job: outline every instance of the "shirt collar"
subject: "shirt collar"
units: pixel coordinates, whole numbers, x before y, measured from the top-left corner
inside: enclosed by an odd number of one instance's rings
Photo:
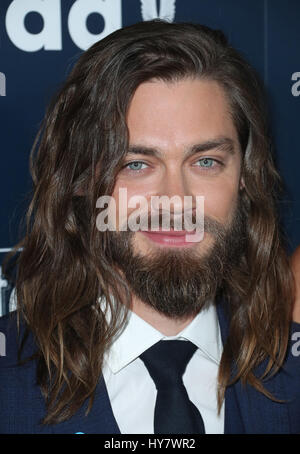
[[[179,339],[189,340],[197,346],[203,354],[207,356],[216,363],[219,364],[222,352],[222,343],[216,309],[214,304],[210,304],[207,309],[202,310],[192,321],[191,323],[175,336],[166,336],[160,332],[136,314],[129,310],[127,322],[120,335],[115,339],[110,348],[104,355],[104,360],[113,373],[117,373],[142,354],[142,353],[160,340]]]

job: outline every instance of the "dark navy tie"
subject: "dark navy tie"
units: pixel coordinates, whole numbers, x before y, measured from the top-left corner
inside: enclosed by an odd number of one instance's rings
[[[184,373],[187,365],[197,348],[194,344],[189,341],[173,340],[163,340],[155,344],[140,356],[155,384],[157,391],[154,419],[154,434],[192,434],[205,433],[203,420],[200,413],[194,404],[190,401],[182,379]]]

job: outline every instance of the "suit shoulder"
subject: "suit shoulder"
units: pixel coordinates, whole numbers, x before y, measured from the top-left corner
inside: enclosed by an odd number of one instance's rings
[[[0,317],[0,331],[6,334],[12,330],[16,329],[17,327],[17,311],[12,311],[7,314]]]

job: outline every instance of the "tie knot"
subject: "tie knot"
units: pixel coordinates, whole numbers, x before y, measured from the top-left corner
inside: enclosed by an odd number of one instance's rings
[[[194,344],[189,341],[173,340],[162,340],[155,344],[143,353],[140,357],[144,363],[157,388],[167,385],[168,386],[172,382],[181,382],[187,365],[197,348]]]

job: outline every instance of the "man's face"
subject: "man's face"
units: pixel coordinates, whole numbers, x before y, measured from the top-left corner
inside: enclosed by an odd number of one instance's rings
[[[129,146],[136,152],[129,152],[116,180],[113,196],[119,206],[119,188],[126,188],[128,201],[132,196],[144,196],[150,208],[151,196],[179,196],[184,207],[184,196],[204,196],[204,216],[209,216],[225,225],[230,223],[236,206],[240,183],[240,173],[241,159],[237,134],[228,110],[228,102],[221,87],[216,82],[190,79],[168,84],[160,81],[143,83],[137,88],[128,111]],[[146,254],[159,247],[173,247],[170,241],[153,242],[150,236],[138,231],[134,236],[134,250]],[[216,148],[204,151],[189,153],[193,146],[210,141],[219,141],[222,137],[232,141],[233,153]],[[214,239],[208,234],[204,235],[203,240],[198,243],[186,244],[178,247],[193,247],[202,250],[208,247]],[[137,153],[137,148],[152,149],[147,154]],[[128,216],[135,209],[128,208]],[[118,219],[120,225],[125,219]]]
[[[204,196],[204,219],[211,228],[204,227],[204,237],[200,242],[171,241],[167,234],[154,237],[143,231],[111,233],[114,246],[115,260],[125,274],[129,283],[140,298],[162,312],[178,316],[188,313],[189,302],[184,300],[188,294],[194,311],[201,308],[207,298],[213,295],[222,278],[223,269],[218,264],[231,262],[230,254],[239,255],[239,241],[243,235],[242,220],[239,208],[239,191],[242,186],[241,173],[241,157],[237,133],[229,112],[229,106],[222,87],[214,81],[187,79],[170,83],[155,81],[143,83],[137,89],[129,107],[127,121],[129,132],[129,152],[117,177],[113,194],[118,212],[119,204],[119,188],[127,188],[127,200],[134,196],[143,196],[151,208],[151,196],[179,196],[184,208],[184,196]],[[223,146],[201,146],[209,143],[222,142]],[[118,217],[117,225],[124,225],[124,219]],[[156,287],[155,295],[151,293],[150,287]],[[128,208],[127,217],[135,209]],[[198,306],[192,303],[199,298]],[[171,206],[171,212],[177,209]],[[233,246],[236,240],[237,249]]]

